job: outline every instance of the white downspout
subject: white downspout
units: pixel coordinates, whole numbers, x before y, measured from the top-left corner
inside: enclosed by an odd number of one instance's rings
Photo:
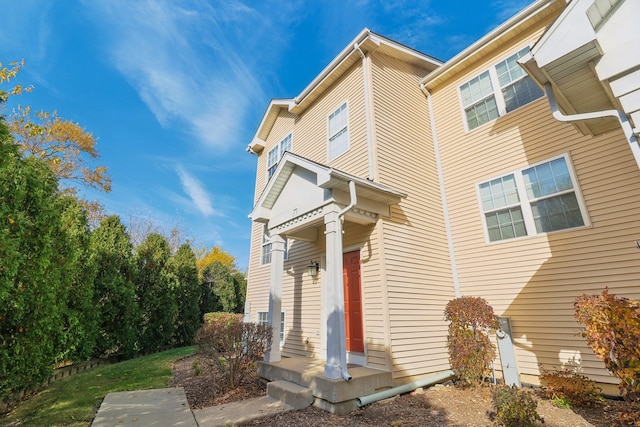
[[[358,51],[362,60],[362,71],[363,77],[364,99],[365,114],[366,136],[367,144],[368,164],[369,172],[368,179],[373,182],[375,178],[373,155],[372,129],[371,124],[369,94],[369,83],[368,68],[365,54],[361,51],[359,43],[354,43],[354,50]]]
[[[340,319],[339,324],[340,332],[339,330],[340,337],[342,337],[340,345],[340,355],[341,375],[346,381],[350,381],[352,378],[347,369],[346,342],[345,344],[346,330],[344,315],[344,302],[341,310],[343,314]],[[356,205],[357,201],[356,189],[354,181],[349,181],[350,199],[350,203],[342,210],[338,213],[337,230],[337,238],[342,239],[344,215]],[[344,284],[339,286],[339,290],[342,294],[341,300],[344,301]]]
[[[550,106],[553,115],[558,121],[565,122],[570,122],[609,117],[617,118],[628,141],[633,155],[639,168],[640,168],[640,147],[636,136],[626,114],[622,111],[613,109],[594,112],[568,115],[563,114],[559,109],[550,83],[545,83],[544,87]]]
[[[431,95],[422,82],[419,86],[427,98],[431,126],[435,157],[438,174],[439,183],[444,219],[452,272],[452,278],[456,297],[462,297],[461,292],[458,274],[450,220],[449,215],[442,165],[440,154],[439,143],[436,127]]]

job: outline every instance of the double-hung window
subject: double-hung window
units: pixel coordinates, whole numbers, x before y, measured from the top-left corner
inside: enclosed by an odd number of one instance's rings
[[[286,316],[284,311],[281,313],[279,329],[279,333],[280,345],[284,345],[285,337],[285,322]],[[268,325],[268,312],[258,312],[258,319],[257,323],[261,325]]]
[[[263,227],[262,239],[261,254],[261,265],[266,265],[271,263],[272,256],[272,245],[270,235],[268,229],[265,224]],[[286,237],[284,240],[284,261],[287,261],[289,257],[289,245],[288,240]]]
[[[516,61],[528,52],[530,48],[526,47],[460,86],[460,95],[468,131],[506,114],[543,96],[543,92],[533,81]]]
[[[479,184],[478,191],[487,238],[491,242],[585,226],[585,212],[566,154]]]
[[[331,161],[347,151],[349,150],[348,127],[348,112],[347,103],[345,102],[328,116],[328,160]]]
[[[270,178],[275,172],[278,163],[280,159],[286,151],[291,151],[292,147],[292,134],[290,133],[281,141],[273,148],[268,152],[267,161],[267,166],[268,178]]]
[[[263,227],[262,239],[261,260],[261,265],[271,264],[271,255],[272,245],[268,229],[266,223]]]

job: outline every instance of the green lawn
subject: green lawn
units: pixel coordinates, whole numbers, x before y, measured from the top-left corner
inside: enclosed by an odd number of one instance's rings
[[[88,426],[94,417],[94,412],[108,393],[112,392],[160,388],[166,387],[171,374],[171,364],[176,360],[194,353],[194,347],[185,347],[134,359],[111,365],[98,367],[52,383],[49,387],[20,405],[16,409],[0,419],[0,426],[15,426],[19,425],[38,426]]]

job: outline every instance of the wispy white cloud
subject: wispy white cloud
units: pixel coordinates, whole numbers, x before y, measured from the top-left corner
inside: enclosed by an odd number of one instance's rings
[[[530,0],[493,0],[491,6],[492,9],[496,11],[497,21],[500,23],[508,19],[513,16],[519,12],[532,2]]]
[[[201,182],[191,175],[180,166],[175,169],[178,175],[184,191],[188,195],[198,211],[200,211],[206,217],[217,214],[212,205],[211,199]]]
[[[198,142],[223,150],[229,148],[229,141],[238,140],[248,110],[253,106],[251,101],[261,94],[260,86],[251,72],[251,55],[238,55],[237,51],[243,40],[233,38],[233,23],[260,22],[260,15],[254,10],[236,1],[218,2],[214,6],[196,0],[179,2],[148,0],[135,1],[118,0],[106,2],[86,2],[92,16],[105,36],[109,56],[117,69],[135,89],[163,127],[183,128]]]

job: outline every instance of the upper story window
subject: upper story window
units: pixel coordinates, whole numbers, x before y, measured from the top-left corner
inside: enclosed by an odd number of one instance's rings
[[[575,180],[568,163],[567,156],[562,156],[534,165],[480,184],[478,190],[486,233],[490,242],[584,226],[586,217],[583,203],[574,184]]]
[[[286,151],[291,151],[292,147],[292,135],[290,132],[284,139],[268,152],[267,162],[267,166],[268,178],[270,178],[275,172],[278,163],[280,159]]]
[[[349,150],[348,127],[348,112],[347,103],[345,102],[328,116],[328,160],[331,161],[347,151]]]
[[[460,95],[465,115],[467,128],[471,130],[529,103],[543,96],[543,92],[517,63],[518,59],[530,50],[526,47],[460,86]]]

